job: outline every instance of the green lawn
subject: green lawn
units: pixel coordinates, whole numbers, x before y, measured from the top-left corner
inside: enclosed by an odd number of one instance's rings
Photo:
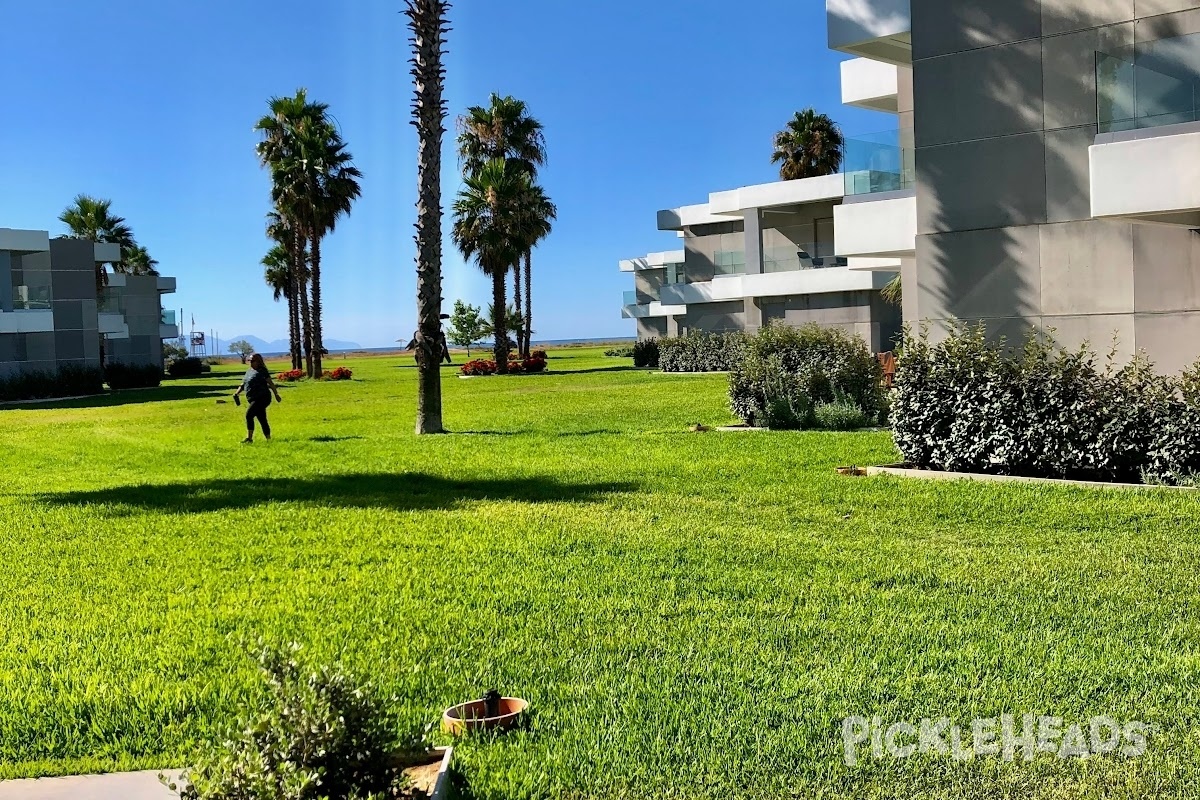
[[[1,409],[0,475],[0,777],[178,764],[225,724],[256,683],[243,640],[298,641],[315,660],[338,659],[398,697],[398,710],[414,727],[437,721],[443,707],[495,687],[529,698],[535,711],[530,729],[495,741],[466,741],[457,753],[466,793],[476,797],[939,797],[1195,797],[1200,783],[1200,535],[1200,499],[1191,494],[849,478],[834,474],[837,464],[883,463],[896,458],[887,433],[692,434],[689,424],[729,422],[723,377],[666,377],[626,368],[591,349],[553,352],[551,375],[459,380],[445,372],[446,422],[457,436],[414,438],[415,373],[406,357],[354,360],[355,382],[290,386],[272,413],[277,440],[242,447],[242,414],[216,400],[232,391],[242,368],[105,399]],[[1159,725],[1145,757],[1005,764],[995,759],[961,763],[942,756],[843,764],[839,722],[852,713],[898,721],[945,716],[960,721],[1028,711],[1081,721],[1102,714]]]

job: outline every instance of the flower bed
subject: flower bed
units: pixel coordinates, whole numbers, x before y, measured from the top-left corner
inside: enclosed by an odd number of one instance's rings
[[[353,375],[352,371],[348,368],[344,367],[339,367],[331,371],[326,371],[323,376],[323,379],[331,381],[347,381],[352,379]]]
[[[543,351],[534,351],[529,358],[522,360],[510,360],[508,366],[508,374],[529,374],[545,372],[547,366],[547,362]],[[494,375],[498,373],[497,364],[494,360],[478,359],[466,363],[461,367],[460,371],[463,376],[479,376]]]
[[[306,377],[306,373],[302,370],[292,370],[280,373],[276,376],[276,380],[280,382],[284,382],[288,383],[300,381]]]

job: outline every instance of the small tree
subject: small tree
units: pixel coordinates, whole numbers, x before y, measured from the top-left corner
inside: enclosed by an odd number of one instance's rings
[[[242,364],[246,364],[248,360],[255,352],[254,348],[247,340],[237,340],[229,345],[228,352],[239,356]]]
[[[450,320],[450,328],[448,332],[448,338],[451,343],[457,346],[466,348],[468,357],[470,356],[470,348],[488,335],[490,327],[482,316],[480,307],[467,304],[460,300],[456,300]]]

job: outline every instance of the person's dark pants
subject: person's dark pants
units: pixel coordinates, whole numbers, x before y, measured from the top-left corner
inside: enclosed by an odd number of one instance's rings
[[[271,430],[267,415],[267,410],[270,404],[270,399],[265,400],[251,401],[248,404],[246,415],[247,430],[249,438],[253,438],[255,431],[255,420],[257,420],[264,436],[269,439],[271,436]]]

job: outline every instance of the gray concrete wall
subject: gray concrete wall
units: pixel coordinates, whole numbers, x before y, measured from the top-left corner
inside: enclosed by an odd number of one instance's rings
[[[635,288],[638,304],[646,304],[660,299],[660,291],[666,280],[666,268],[660,269],[640,270],[635,273]]]
[[[1191,231],[1091,219],[1088,148],[1096,138],[1096,53],[1200,31],[1200,0],[912,0],[918,215],[917,262],[906,270],[906,318],[932,321],[935,332],[952,319],[985,322],[993,335],[1020,335],[1032,326],[1053,330],[1055,339],[1070,347],[1088,339],[1099,351],[1107,351],[1115,334],[1123,357],[1143,348],[1165,369],[1176,370],[1200,357],[1200,295],[1196,290],[1200,253]]]
[[[636,320],[637,326],[637,337],[639,341],[656,338],[663,338],[669,336],[668,329],[667,318],[661,317],[656,318],[644,318]]]
[[[125,286],[116,290],[120,296],[120,304],[129,332],[128,339],[107,339],[106,344],[106,359],[111,363],[122,363],[136,366],[155,365],[161,368],[163,364],[160,330],[162,309],[155,276],[125,276]]]
[[[721,251],[745,251],[744,222],[735,220],[730,222],[686,228],[684,232],[685,272],[689,283],[712,281],[715,272],[715,254]]]
[[[707,332],[711,333],[746,330],[745,303],[741,300],[735,301],[689,305],[687,314],[679,317],[680,333],[691,332]]]

